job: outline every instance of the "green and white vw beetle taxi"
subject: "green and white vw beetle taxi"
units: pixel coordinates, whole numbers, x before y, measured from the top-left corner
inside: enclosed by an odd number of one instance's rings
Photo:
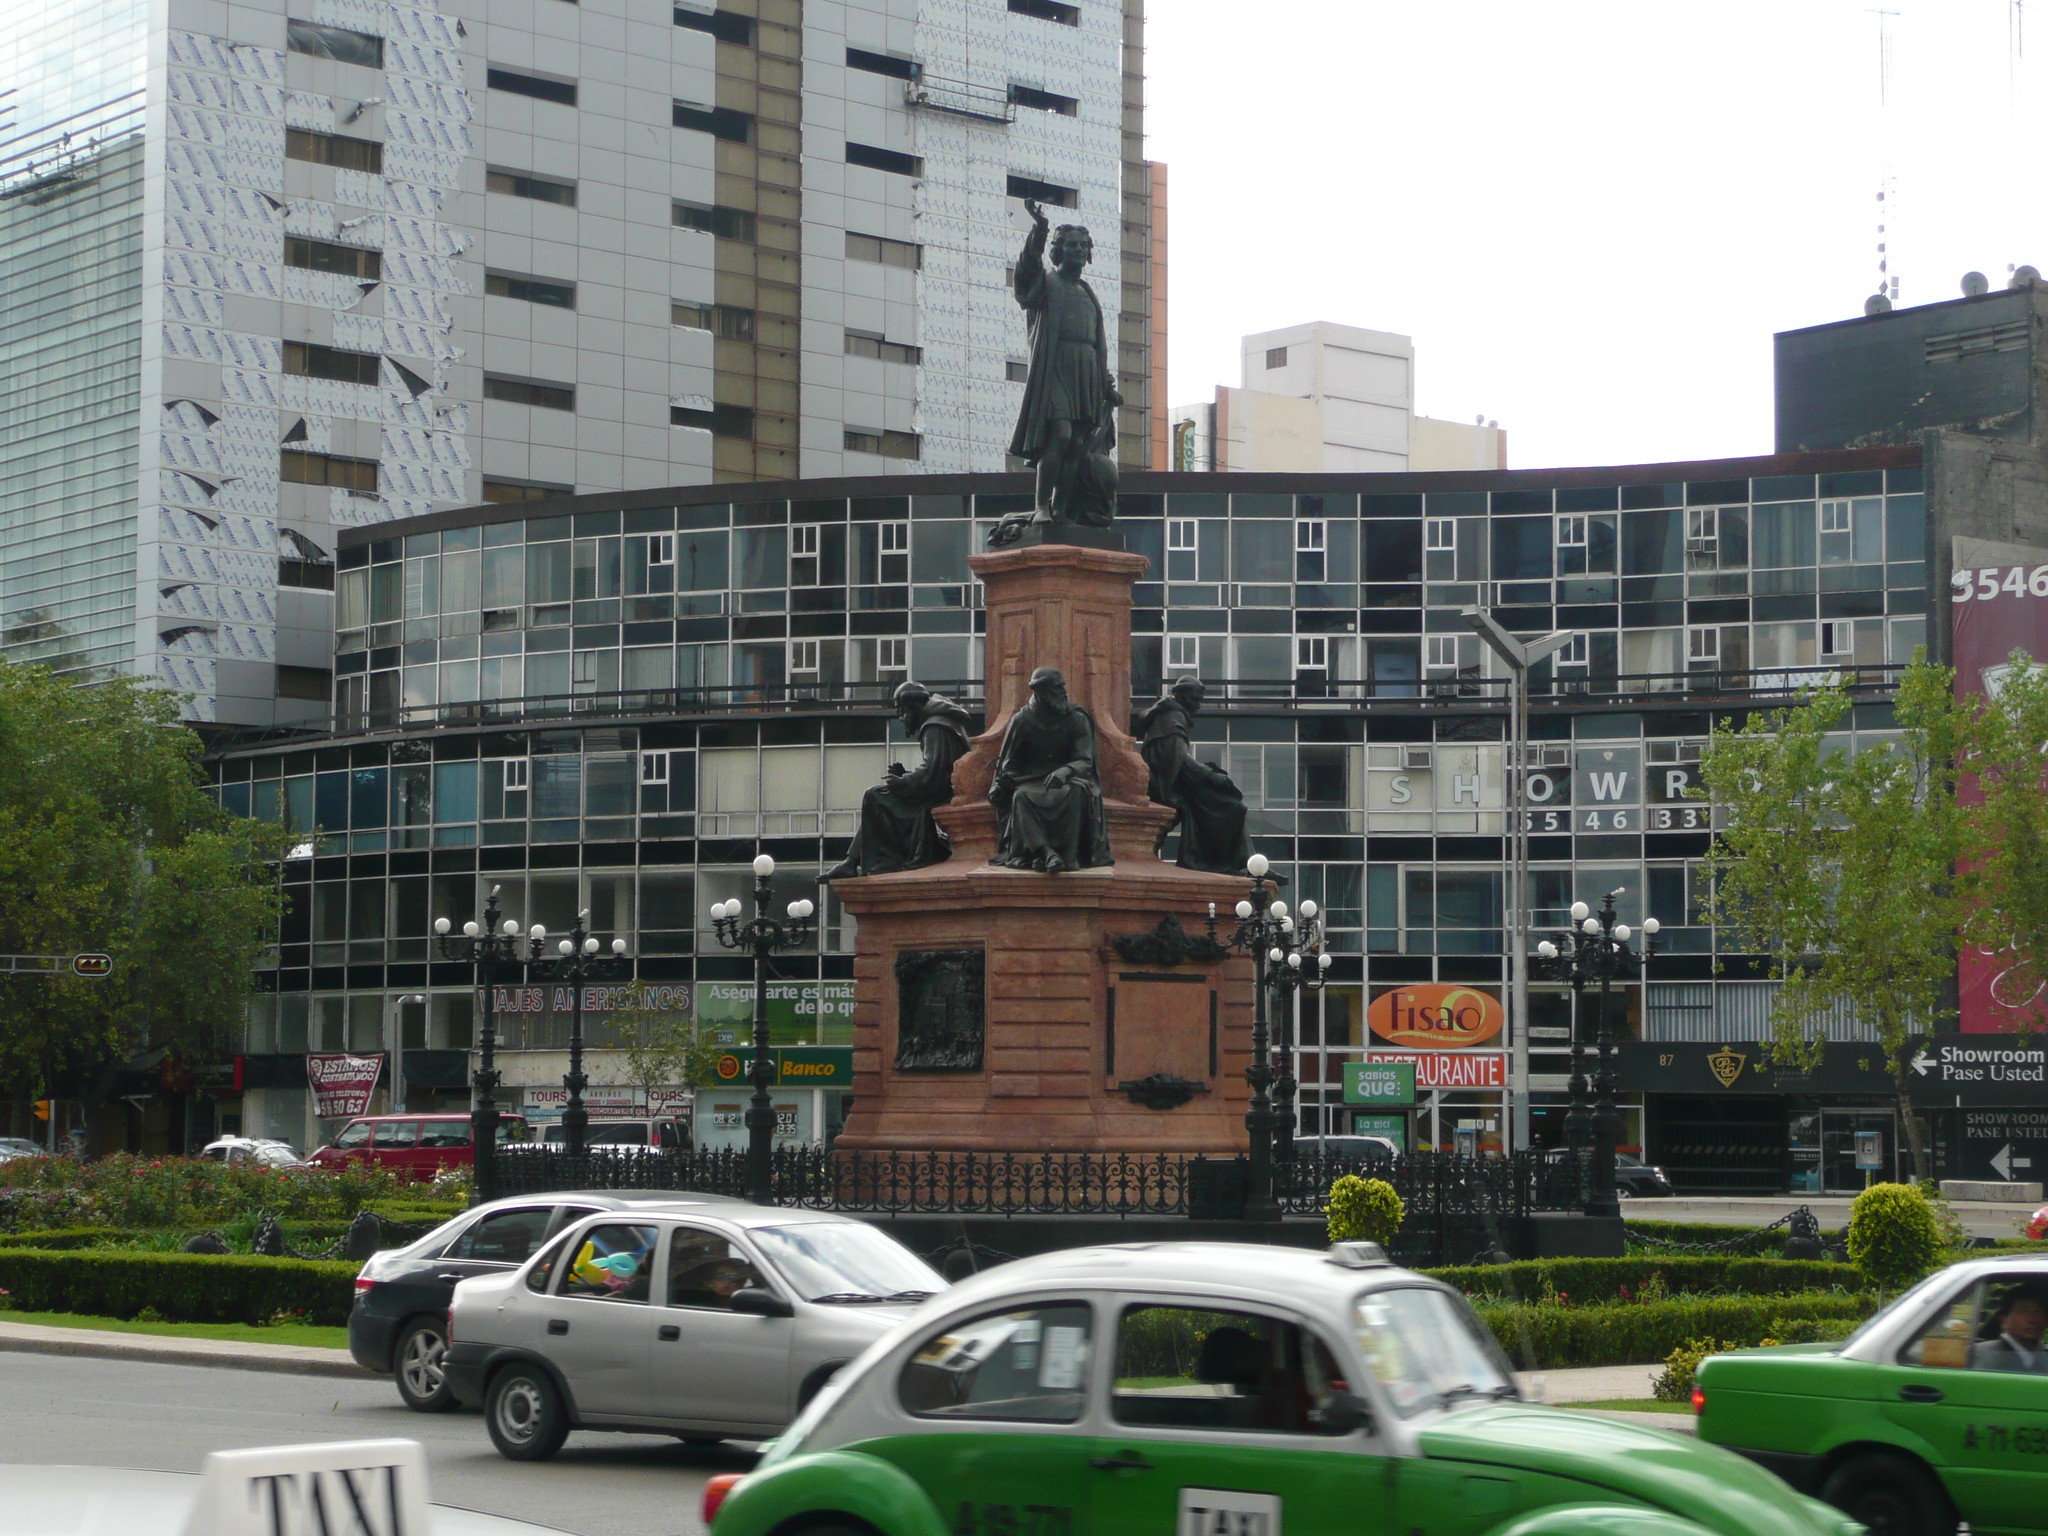
[[[1523,1403],[1512,1372],[1462,1295],[1390,1264],[1372,1244],[1339,1244],[1326,1253],[1245,1245],[1188,1243],[1081,1249],[1003,1265],[937,1296],[835,1378],[747,1475],[708,1484],[704,1511],[715,1536],[1366,1536],[1381,1532],[1435,1536],[1848,1536],[1861,1528],[1740,1457],[1666,1432]]]

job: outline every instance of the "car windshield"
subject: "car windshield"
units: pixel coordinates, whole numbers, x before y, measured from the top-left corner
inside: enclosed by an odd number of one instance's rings
[[[1395,1412],[1404,1417],[1465,1402],[1518,1398],[1519,1392],[1511,1373],[1488,1334],[1466,1304],[1446,1292],[1424,1287],[1399,1287],[1370,1292],[1356,1302],[1356,1332],[1361,1354]]]
[[[861,1222],[837,1221],[754,1229],[748,1234],[791,1286],[806,1300],[850,1303],[919,1300],[944,1288],[946,1283],[933,1269],[892,1239]]]

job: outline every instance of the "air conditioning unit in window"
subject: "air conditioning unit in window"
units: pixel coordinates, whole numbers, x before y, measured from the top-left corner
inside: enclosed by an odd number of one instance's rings
[[[1433,758],[1433,748],[1428,745],[1411,745],[1403,745],[1401,757],[1402,767],[1406,772],[1426,772],[1431,770]]]

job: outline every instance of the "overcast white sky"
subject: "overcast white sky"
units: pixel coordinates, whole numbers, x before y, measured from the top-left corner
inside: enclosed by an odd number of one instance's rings
[[[1856,316],[1877,282],[1878,189],[1887,154],[1896,189],[1888,238],[1902,306],[1951,298],[1972,267],[2002,286],[2009,262],[2048,267],[2048,193],[2040,174],[2037,86],[2048,56],[2048,2],[2026,6],[2024,54],[2011,57],[2012,0],[1872,0],[1892,9],[1889,110],[1879,112],[1878,20],[1861,0],[1153,0],[1148,7],[1148,154],[1170,165],[1170,399],[1179,405],[1239,381],[1238,338],[1247,332],[1321,319],[1404,333],[1415,339],[1418,411],[1457,420],[1483,413],[1508,429],[1511,467],[1639,462],[1770,452],[1772,332]]]

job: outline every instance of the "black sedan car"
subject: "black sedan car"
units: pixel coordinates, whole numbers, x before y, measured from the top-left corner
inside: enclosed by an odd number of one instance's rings
[[[590,1214],[675,1201],[678,1193],[659,1191],[596,1192],[578,1191],[502,1199],[472,1208],[405,1246],[376,1253],[358,1274],[348,1328],[351,1357],[368,1371],[394,1375],[402,1401],[417,1412],[439,1411],[457,1405],[443,1374],[447,1317],[456,1284],[464,1278],[513,1270],[563,1226]],[[722,1197],[693,1195],[698,1202]]]
[[[1634,1155],[1617,1152],[1615,1174],[1618,1193],[1636,1198],[1674,1196],[1676,1191],[1666,1172],[1660,1167],[1650,1165]]]

